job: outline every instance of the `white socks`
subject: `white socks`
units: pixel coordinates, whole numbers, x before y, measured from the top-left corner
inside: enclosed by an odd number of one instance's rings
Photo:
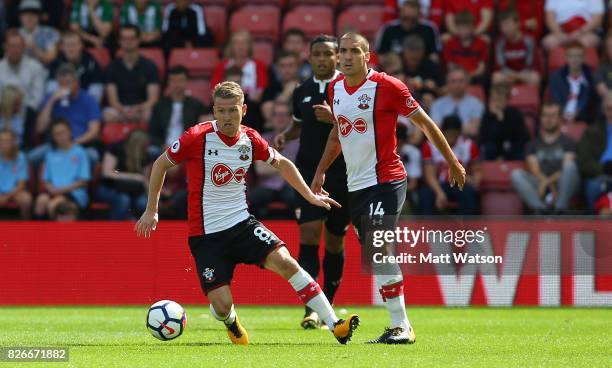
[[[411,326],[406,313],[404,296],[403,291],[403,279],[401,275],[396,276],[390,275],[376,275],[376,282],[385,305],[390,314],[391,320],[391,328],[400,327],[404,328],[407,331]]]
[[[328,326],[330,330],[333,330],[335,324],[338,320],[328,300],[322,291],[318,283],[304,270],[300,268],[301,269],[288,280],[291,285],[298,294],[301,300],[310,308],[315,311],[324,323]]]
[[[236,318],[236,314],[234,309],[234,305],[232,304],[229,314],[226,316],[222,316],[218,315],[214,308],[212,304],[210,304],[210,310],[215,319],[221,321],[227,325],[231,325],[235,320]]]

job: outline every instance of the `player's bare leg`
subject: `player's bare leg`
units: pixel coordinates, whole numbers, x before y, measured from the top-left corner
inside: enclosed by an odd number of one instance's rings
[[[278,274],[282,277],[288,280],[302,301],[309,307],[314,310],[333,333],[337,340],[342,344],[346,344],[351,338],[354,331],[359,326],[359,317],[354,314],[349,316],[347,320],[338,319],[335,314],[329,302],[318,284],[307,272],[302,269],[294,258],[293,259],[285,247],[280,247],[269,254],[265,261],[264,267]]]
[[[300,247],[298,261],[300,265],[313,279],[317,279],[320,269],[319,254],[318,256],[319,247],[319,243],[321,236],[321,230],[324,222],[320,220],[316,220],[303,223],[299,225],[300,231]],[[300,324],[303,329],[317,329],[322,321],[319,318],[318,314],[308,306],[305,306],[305,311],[304,316]]]
[[[210,308],[211,314],[218,320],[224,323],[229,337],[233,344],[245,345],[249,343],[249,340],[247,332],[241,324],[234,309],[233,300],[230,289],[228,285],[224,285],[222,286],[210,291],[207,295],[211,303]]]

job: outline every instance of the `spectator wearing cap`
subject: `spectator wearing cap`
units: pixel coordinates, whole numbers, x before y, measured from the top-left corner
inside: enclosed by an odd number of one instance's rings
[[[577,191],[579,184],[579,178],[578,169],[575,162],[575,142],[561,132],[562,119],[560,106],[553,103],[548,103],[543,106],[540,118],[540,136],[528,143],[526,163],[528,170],[516,169],[511,173],[512,184],[525,203],[534,213],[539,215],[551,212],[558,214],[566,214],[569,208],[571,198]]]
[[[37,60],[26,55],[26,45],[25,40],[21,34],[15,29],[10,29],[5,33],[4,52],[4,57],[0,62],[0,87],[8,85],[13,85],[19,88],[24,95],[24,100],[28,108],[34,110],[38,109],[44,95],[44,87],[47,77],[47,71]]]
[[[421,19],[421,3],[417,0],[405,0],[399,10],[399,19],[386,23],[383,27],[376,42],[375,47],[376,51],[380,56],[382,62],[386,54],[391,53],[401,53],[403,50],[403,43],[405,38],[411,35],[415,35],[423,39],[425,46],[425,55],[432,58],[434,60],[438,60],[438,54],[442,51],[442,46],[437,26],[431,22]]]
[[[78,32],[87,46],[99,48],[105,46],[108,38],[112,31],[113,11],[112,4],[107,0],[73,0],[70,16],[70,29]]]
[[[469,84],[469,78],[467,72],[463,69],[457,67],[448,72],[446,79],[447,94],[435,100],[431,108],[430,114],[433,120],[439,125],[446,116],[453,115],[457,115],[460,119],[463,125],[463,133],[469,136],[476,136],[479,130],[480,122],[482,116],[484,112],[484,106],[477,98],[467,93],[467,89]]]
[[[79,35],[75,31],[67,30],[62,34],[60,46],[60,52],[58,56],[49,66],[49,72],[50,76],[46,86],[46,93],[53,93],[58,87],[58,83],[55,77],[57,70],[62,64],[69,63],[75,68],[79,77],[80,87],[88,92],[100,104],[102,100],[104,92],[104,75],[102,70],[95,58],[85,51],[83,43]]]
[[[98,161],[100,155],[94,147],[98,145],[98,140],[101,129],[101,118],[100,107],[93,97],[80,88],[78,75],[72,64],[67,63],[60,66],[55,74],[58,82],[58,89],[46,97],[36,123],[36,131],[40,134],[46,133],[51,122],[60,118],[66,120],[70,126],[74,143],[87,147],[93,161]],[[50,144],[44,144],[33,149],[30,153],[30,159],[36,166],[50,147]]]
[[[123,122],[127,121],[138,122],[146,122],[150,120],[152,108],[158,100],[160,90],[158,69],[153,62],[139,54],[140,32],[137,26],[130,25],[122,27],[119,33],[119,43],[123,51],[121,56],[111,62],[107,69],[106,88],[107,99],[110,106],[104,110],[104,122]]]
[[[59,33],[51,27],[40,25],[40,16],[42,9],[41,4],[39,0],[22,0],[19,7],[19,16],[22,27],[18,30],[26,42],[26,48],[28,55],[38,60],[44,65],[48,65],[56,58],[58,51],[57,45],[59,41]]]
[[[510,85],[503,83],[497,83],[492,86],[487,111],[485,112],[481,121],[479,135],[479,145],[481,149],[482,158],[485,160],[523,160],[525,153],[525,147],[529,139],[529,134],[525,125],[523,114],[515,108],[508,105],[510,94]]]
[[[466,169],[466,183],[461,191],[457,186],[451,187],[448,175],[449,168],[443,156],[430,141],[425,141],[422,147],[423,175],[425,182],[420,191],[419,200],[420,214],[425,215],[434,215],[434,208],[441,210],[446,210],[450,201],[457,201],[457,215],[477,215],[477,191],[480,185],[481,173],[479,150],[475,142],[461,133],[462,127],[461,119],[453,115],[444,118],[441,130],[457,158]]]
[[[593,211],[597,200],[607,189],[612,187],[612,92],[608,92],[603,99],[603,108],[604,122],[599,124],[594,124],[585,131],[578,144],[577,151],[578,167],[582,176],[585,181],[585,196],[589,210]]]
[[[39,0],[41,4],[40,19],[40,23],[47,25],[56,29],[61,29],[64,25],[64,19],[66,7],[69,6],[70,2],[63,0]],[[15,28],[20,27],[19,11],[19,7],[25,0],[6,0],[1,2],[3,3],[6,9],[6,20],[8,27]]]

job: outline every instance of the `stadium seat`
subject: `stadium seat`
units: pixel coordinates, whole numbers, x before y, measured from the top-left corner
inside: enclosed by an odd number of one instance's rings
[[[264,5],[260,6],[244,6],[233,13],[230,18],[230,32],[233,32],[244,29],[248,30],[255,39],[263,39],[277,42],[279,37],[280,9],[275,6]]]
[[[525,169],[525,163],[522,161],[484,161],[482,164],[482,171],[481,188],[486,191],[495,190],[512,190],[511,175],[512,170],[520,168]]]
[[[103,127],[102,134],[102,139],[103,143],[108,145],[114,143],[121,141],[127,138],[128,134],[132,131],[138,129],[147,129],[146,123],[105,123]]]
[[[102,69],[106,69],[111,60],[111,57],[109,52],[108,49],[104,48],[88,48],[87,51],[98,63]]]
[[[210,106],[212,102],[212,98],[211,94],[210,83],[208,80],[198,79],[188,80],[186,90],[187,94],[188,94],[204,103],[205,105]]]
[[[513,191],[494,191],[488,192],[481,193],[481,215],[495,215],[518,216],[523,214],[523,204],[519,195]]]
[[[299,6],[286,13],[286,14],[283,20],[283,32],[290,28],[300,28],[305,32],[308,38],[312,38],[322,33],[327,34],[334,34],[333,19],[333,11],[330,7],[324,6]]]
[[[233,5],[233,0],[196,0],[195,2],[200,4],[204,6],[206,12],[206,7],[209,6],[222,6],[228,9]],[[164,0],[165,3],[169,3],[174,2],[174,0]]]
[[[548,62],[548,73],[551,74],[565,65],[566,61],[565,56],[565,49],[561,47],[557,47],[549,51]],[[593,70],[597,69],[599,63],[599,59],[598,52],[596,48],[585,48],[585,58],[586,64],[590,66]]]
[[[274,62],[274,58],[275,46],[271,42],[265,41],[256,41],[254,47],[254,58],[263,62],[268,66]]]
[[[330,6],[333,8],[337,8],[339,4],[340,0],[287,0],[287,4],[288,8],[293,8],[299,6],[308,5],[306,6],[321,5]]]
[[[269,5],[279,7],[283,6],[284,0],[234,0],[234,6],[236,7],[249,6],[254,5],[252,6]]]
[[[161,81],[163,81],[165,77],[166,71],[166,64],[164,54],[161,48],[139,48],[139,54],[153,62],[157,66],[159,76]],[[118,48],[116,56],[119,57],[123,54],[123,50]]]
[[[212,31],[214,35],[215,41],[216,46],[223,46],[225,42],[227,35],[227,12],[225,8],[221,6],[207,6],[204,11],[205,13],[205,20],[207,25]]]
[[[170,68],[177,65],[182,65],[190,71],[190,77],[199,78],[209,78],[211,75],[214,68],[219,61],[218,49],[214,48],[179,48],[172,50],[169,59],[168,65]]]
[[[342,7],[345,8],[355,5],[373,5],[382,7],[385,6],[386,0],[342,0]]]
[[[539,111],[540,105],[539,91],[538,88],[528,85],[522,84],[520,85],[513,85],[511,89],[510,96],[509,105],[515,107],[521,111],[521,112],[526,113],[537,115]]]
[[[467,91],[467,93],[477,98],[486,106],[486,95],[484,89],[481,85],[469,85]]]
[[[584,122],[569,122],[571,123],[566,123],[562,125],[562,132],[567,135],[571,138],[575,140],[576,142],[580,140],[584,132],[587,128],[587,124]]]
[[[352,6],[341,13],[338,18],[336,24],[336,30],[338,35],[344,34],[348,30],[353,30],[358,32],[365,36],[370,42],[374,41],[377,33],[383,24],[384,8],[379,6]]]

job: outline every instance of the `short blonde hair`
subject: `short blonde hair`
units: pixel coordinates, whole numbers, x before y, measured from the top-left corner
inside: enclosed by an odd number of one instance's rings
[[[239,84],[235,82],[229,81],[225,81],[218,84],[214,87],[213,94],[213,103],[217,98],[226,99],[230,99],[238,97],[243,104],[244,102],[244,94]]]

